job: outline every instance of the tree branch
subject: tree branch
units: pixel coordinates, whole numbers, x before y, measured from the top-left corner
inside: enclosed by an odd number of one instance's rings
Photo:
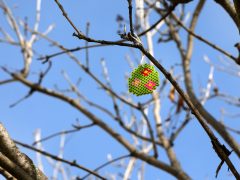
[[[13,180],[17,180],[17,179],[4,169],[1,167],[0,168],[0,174],[5,177],[5,178],[11,180],[9,179]]]
[[[33,178],[26,172],[20,167],[9,159],[3,154],[0,151],[0,166],[6,171],[16,178],[19,179],[30,180],[34,180],[34,178]]]
[[[236,25],[240,33],[240,27],[239,10],[239,8],[237,12],[236,11],[232,5],[233,4],[229,1],[231,0],[215,0],[215,2],[219,4],[228,14],[232,19]],[[234,0],[234,2],[236,5],[240,3],[239,2],[238,0]],[[235,1],[238,1],[238,3],[235,3]],[[238,14],[236,13],[238,12]]]
[[[39,178],[42,180],[43,180],[47,179],[45,175],[38,169],[35,167],[31,159],[27,156],[19,151],[15,144],[10,137],[3,125],[0,122],[0,152],[4,155],[11,161],[21,168],[24,171],[28,174],[29,178],[34,178],[32,179]],[[0,166],[4,168],[5,168],[2,163]],[[4,159],[3,155],[2,158]]]

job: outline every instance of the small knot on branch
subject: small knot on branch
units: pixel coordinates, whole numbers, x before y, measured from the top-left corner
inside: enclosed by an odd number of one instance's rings
[[[135,34],[133,34],[129,32],[130,33],[121,33],[123,34],[119,33],[119,34],[122,39],[129,41],[135,43],[133,44],[140,46],[138,45],[142,45],[141,39],[134,33]]]
[[[221,161],[216,170],[216,174],[215,177],[217,178],[219,172],[221,168],[224,163],[225,160],[223,159],[222,154],[223,153],[228,157],[233,152],[229,150],[228,150],[226,146],[223,144],[221,145],[217,139],[215,140],[213,140],[211,141],[214,149],[217,154],[221,160]]]
[[[78,38],[79,39],[84,39],[85,36],[83,34],[79,33],[73,32],[72,36],[74,36]]]

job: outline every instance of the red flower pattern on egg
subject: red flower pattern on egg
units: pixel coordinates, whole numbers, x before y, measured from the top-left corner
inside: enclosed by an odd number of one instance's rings
[[[147,89],[152,90],[153,90],[156,85],[156,83],[152,81],[149,80],[148,83],[147,83],[144,85]]]
[[[152,71],[152,70],[148,68],[144,68],[141,72],[142,75],[144,76],[148,76]]]

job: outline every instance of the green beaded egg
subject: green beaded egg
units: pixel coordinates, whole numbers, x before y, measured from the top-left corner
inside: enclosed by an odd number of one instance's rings
[[[146,94],[150,94],[155,90],[158,85],[159,87],[159,75],[157,71],[155,70],[154,66],[147,64],[141,64],[143,65],[139,65],[136,69],[135,68],[131,74],[130,79],[129,77],[128,82],[129,92],[138,96],[144,95]]]

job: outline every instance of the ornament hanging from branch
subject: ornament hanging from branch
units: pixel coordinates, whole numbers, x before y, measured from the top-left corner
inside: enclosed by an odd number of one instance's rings
[[[155,70],[154,66],[153,66],[146,63],[144,64],[140,64],[136,69],[135,68],[131,74],[131,76],[128,80],[128,82],[129,92],[138,96],[144,95],[146,94],[150,94],[155,90],[158,85],[159,87],[159,75],[157,71]]]

